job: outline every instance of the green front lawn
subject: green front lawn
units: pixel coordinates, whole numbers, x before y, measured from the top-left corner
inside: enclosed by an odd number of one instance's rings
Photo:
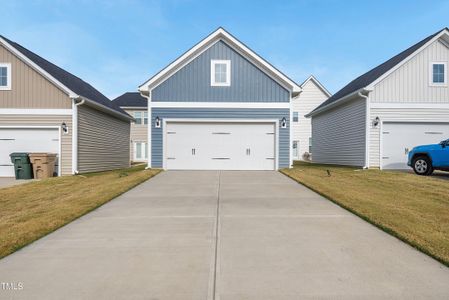
[[[100,206],[157,174],[160,170],[145,170],[145,165],[140,165],[132,168],[77,176],[57,177],[6,188],[0,189],[0,258],[9,254],[38,239]]]
[[[291,169],[283,169],[281,172],[310,188],[382,229],[439,260],[449,266],[449,180],[436,177],[438,176],[426,177],[418,176],[412,173],[374,170],[364,170],[338,166],[330,166],[306,163],[298,163]]]

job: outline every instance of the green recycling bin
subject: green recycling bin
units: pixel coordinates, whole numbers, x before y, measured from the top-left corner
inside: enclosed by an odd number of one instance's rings
[[[33,177],[33,173],[29,158],[28,153],[22,153],[16,152],[10,154],[11,162],[14,164],[15,176],[16,179],[32,179]]]

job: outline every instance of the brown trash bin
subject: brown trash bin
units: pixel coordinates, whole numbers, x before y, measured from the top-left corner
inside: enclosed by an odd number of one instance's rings
[[[46,178],[53,177],[54,170],[55,168],[56,154],[50,153],[29,153],[30,162],[31,162],[33,170],[34,178],[37,179],[41,179]]]

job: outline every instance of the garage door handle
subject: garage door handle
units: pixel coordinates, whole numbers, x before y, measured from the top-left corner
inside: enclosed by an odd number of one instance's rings
[[[250,155],[251,153],[251,152],[250,148],[247,148],[246,151],[246,155]]]
[[[6,138],[4,139],[0,139],[0,140],[7,141],[13,141],[16,139],[10,139]]]
[[[0,164],[0,166],[14,166],[11,164]]]
[[[265,158],[269,160],[274,160],[274,158]]]
[[[196,149],[194,147],[192,150],[192,155],[195,155],[196,153]]]
[[[171,157],[167,157],[167,160],[173,160],[177,158]]]
[[[389,157],[382,157],[382,159],[389,159]]]
[[[228,160],[231,158],[221,157],[216,157],[218,158],[213,158],[211,159],[218,160]]]

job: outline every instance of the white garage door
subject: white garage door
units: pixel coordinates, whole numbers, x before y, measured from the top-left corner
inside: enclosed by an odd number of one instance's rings
[[[57,129],[38,129],[0,128],[0,177],[14,177],[14,169],[10,159],[10,153],[17,152],[41,152],[58,153],[59,149],[59,137]]]
[[[382,131],[383,144],[382,161],[382,165],[384,169],[408,169],[407,162],[409,149],[410,150],[417,145],[434,144],[449,138],[449,123],[384,123]]]
[[[165,147],[165,169],[228,170],[275,170],[275,127],[273,123],[180,123],[175,123],[167,123],[165,136],[166,140]]]

